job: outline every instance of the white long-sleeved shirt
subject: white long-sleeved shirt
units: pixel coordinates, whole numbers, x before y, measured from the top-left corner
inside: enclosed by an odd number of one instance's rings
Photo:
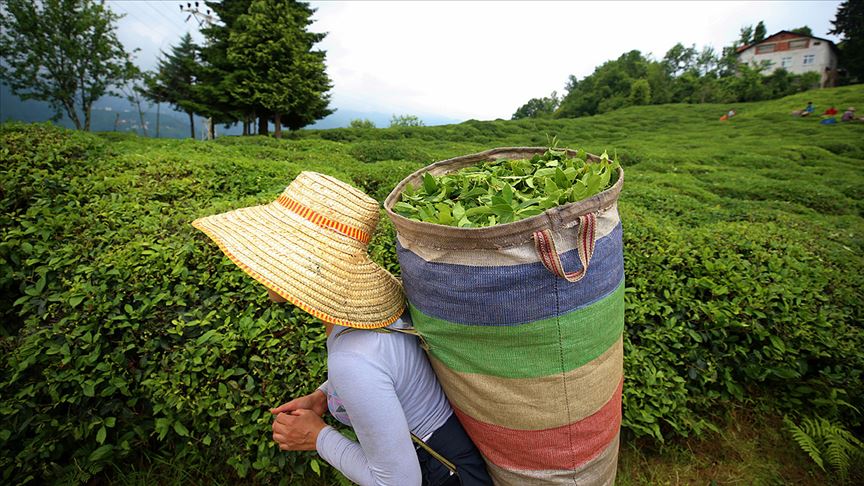
[[[354,428],[359,443],[347,438],[328,425],[319,434],[316,446],[321,457],[359,485],[389,485],[408,486],[421,484],[420,467],[409,432],[425,439],[446,422],[453,412],[416,337],[397,333],[382,333],[360,330],[339,334],[346,328],[336,325],[327,341],[328,357],[328,381],[320,388],[328,395],[328,407],[336,419]],[[389,327],[406,327],[401,318]]]

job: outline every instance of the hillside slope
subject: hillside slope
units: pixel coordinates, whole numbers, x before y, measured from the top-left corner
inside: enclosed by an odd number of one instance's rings
[[[137,138],[131,135],[74,133],[47,125],[0,125],[0,390],[0,469],[6,482],[85,482],[104,469],[166,457],[177,470],[271,484],[280,482],[314,484],[335,481],[332,470],[312,474],[311,456],[279,453],[268,440],[269,418],[264,408],[312,390],[324,377],[322,326],[299,310],[269,303],[265,293],[188,224],[198,216],[272,200],[302,169],[324,172],[354,183],[380,200],[407,174],[433,161],[499,146],[544,145],[554,135],[561,145],[617,155],[626,172],[620,208],[624,227],[626,290],[624,445],[637,439],[655,444],[708,432],[729,407],[759,407],[793,419],[818,414],[860,435],[864,407],[864,124],[818,125],[818,119],[793,118],[787,113],[812,98],[817,107],[864,105],[864,86],[853,86],[809,93],[775,101],[733,105],[740,115],[725,124],[717,120],[730,106],[686,105],[636,107],[584,119],[474,122],[437,127],[297,132],[289,139],[225,137],[212,142]],[[397,273],[392,226],[384,218],[370,247],[373,258]]]

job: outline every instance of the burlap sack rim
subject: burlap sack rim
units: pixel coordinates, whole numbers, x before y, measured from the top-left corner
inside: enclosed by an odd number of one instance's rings
[[[618,179],[612,187],[590,198],[552,208],[539,215],[511,223],[482,228],[461,228],[411,220],[395,213],[391,208],[398,202],[402,192],[407,184],[419,184],[426,172],[436,175],[442,175],[482,161],[505,158],[526,158],[546,151],[547,147],[504,147],[436,162],[416,171],[404,179],[393,189],[384,202],[384,207],[399,235],[415,241],[422,245],[440,249],[466,250],[477,249],[501,249],[521,245],[530,240],[535,232],[545,230],[557,231],[573,225],[581,216],[606,209],[616,202],[623,187],[624,173],[622,168],[618,167]],[[599,160],[598,155],[586,154],[590,160]],[[563,149],[572,157],[578,153],[570,149]]]

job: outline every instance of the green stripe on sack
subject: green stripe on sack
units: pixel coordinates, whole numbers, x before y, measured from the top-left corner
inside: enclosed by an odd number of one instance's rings
[[[427,316],[412,305],[410,309],[413,323],[430,347],[430,353],[443,364],[457,372],[483,374],[505,378],[529,378],[545,376],[569,371],[584,365],[596,358],[611,347],[622,334],[624,322],[624,281],[618,288],[606,297],[590,305],[555,318],[549,318],[515,326],[487,326],[459,324]]]

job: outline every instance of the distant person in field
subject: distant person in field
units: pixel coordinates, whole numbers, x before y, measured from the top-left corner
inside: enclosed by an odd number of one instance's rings
[[[841,121],[846,122],[850,121],[854,121],[856,120],[855,115],[855,108],[853,107],[849,107],[844,113],[842,116]]]
[[[734,109],[730,109],[728,112],[720,117],[720,121],[725,121],[731,119],[734,115],[735,117],[736,113]]]
[[[796,110],[792,112],[792,115],[803,117],[809,116],[815,111],[815,107],[813,106],[812,101],[808,101],[808,102],[804,109],[800,110]]]
[[[833,106],[830,106],[824,113],[824,115],[829,116],[833,116],[838,114],[838,110]]]
[[[243,208],[193,221],[193,225],[211,237],[234,263],[267,288],[271,301],[290,302],[325,324],[328,379],[316,391],[273,408],[272,438],[283,451],[317,451],[320,456],[352,481],[361,485],[423,486],[492,485],[484,461],[455,416],[411,324],[401,282],[369,258],[367,246],[379,220],[379,203],[359,190],[332,177],[312,172],[301,172],[276,201],[266,205]],[[350,440],[321,419],[327,410],[336,420],[353,428],[358,440]]]

